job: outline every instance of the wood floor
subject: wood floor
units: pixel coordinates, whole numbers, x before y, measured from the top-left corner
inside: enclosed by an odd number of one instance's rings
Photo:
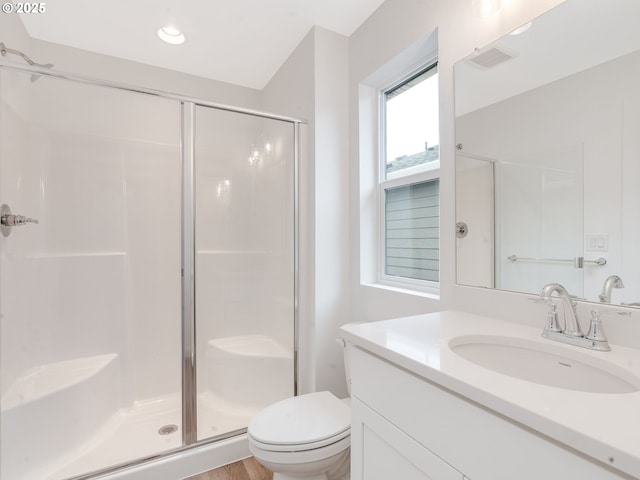
[[[228,465],[191,477],[185,480],[272,480],[274,474],[267,470],[252,457],[244,460]]]

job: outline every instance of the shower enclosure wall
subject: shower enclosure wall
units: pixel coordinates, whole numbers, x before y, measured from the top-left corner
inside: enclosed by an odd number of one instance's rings
[[[298,120],[218,106],[173,95],[96,82],[1,61],[0,68],[0,203],[39,222],[12,227],[8,236],[0,236],[0,282],[1,478],[15,480],[52,480],[86,478],[192,446],[198,446],[243,432],[251,416],[268,404],[294,394],[294,353],[296,294],[296,175]]]

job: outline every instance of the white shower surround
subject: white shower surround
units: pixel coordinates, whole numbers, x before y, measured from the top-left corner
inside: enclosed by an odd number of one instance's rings
[[[181,179],[179,102],[49,79],[30,84],[28,75],[3,72],[0,82],[3,126],[5,133],[0,149],[1,158],[20,158],[22,162],[3,162],[2,180],[3,201],[41,221],[39,225],[15,229],[2,245],[2,296],[16,301],[2,311],[2,374],[3,453],[2,476],[18,480],[61,479],[181,447],[181,430],[164,438],[155,433],[163,424],[181,424],[181,326],[180,269]],[[271,310],[247,312],[236,322],[201,322],[198,343],[209,359],[217,357],[205,346],[221,337],[246,336],[241,353],[227,347],[227,357],[240,357],[240,371],[251,372],[250,362],[270,365],[268,374],[289,376],[274,395],[265,395],[266,403],[292,394],[293,375],[292,326],[293,299],[287,299],[277,285],[291,270],[293,260],[283,251],[251,253],[246,265],[282,266],[271,278],[242,278],[242,264],[232,285],[241,297],[257,292],[262,300],[274,294],[279,300]],[[205,373],[217,370],[209,364],[201,366],[198,427],[202,438],[243,427],[259,407],[261,394],[253,395],[246,409],[236,402],[230,412],[234,392],[219,392]],[[199,285],[201,292],[221,290],[225,280],[210,269],[247,253],[247,246],[234,243],[234,248],[197,252],[196,261],[201,263]],[[254,129],[223,140],[245,152],[256,136]],[[213,296],[204,297],[198,312],[205,320],[221,313]],[[33,391],[51,371],[59,371],[58,379],[38,392]],[[219,447],[236,453],[244,449],[235,441],[224,441]],[[274,185],[267,180],[261,188],[266,195]],[[257,291],[255,286],[266,279],[268,288]],[[251,341],[260,348],[251,354]],[[177,461],[188,453],[170,457]],[[128,438],[127,447],[117,438]],[[55,416],[56,406],[64,413]],[[292,283],[284,289],[293,293]],[[272,221],[274,230],[282,226]]]

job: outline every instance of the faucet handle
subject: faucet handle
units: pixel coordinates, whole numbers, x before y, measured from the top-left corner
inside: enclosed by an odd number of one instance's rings
[[[631,316],[631,312],[622,310],[599,310],[595,309],[591,311],[592,318],[591,316],[589,331],[585,337],[589,340],[606,343],[607,339],[604,333],[602,326],[601,316],[606,315],[612,315]]]
[[[591,312],[592,316],[590,322],[589,330],[585,338],[586,340],[591,342],[591,347],[600,351],[610,351],[611,349],[603,330],[600,315],[605,312],[597,310],[592,310]]]
[[[550,302],[549,305],[549,309],[547,315],[547,319],[544,330],[548,331],[557,332],[563,332],[558,323],[558,319],[557,306]]]
[[[550,298],[539,297],[537,298],[528,298],[528,301],[535,303],[539,303],[547,305],[548,307],[547,317],[544,329],[545,331],[549,331],[561,333],[563,331],[560,327],[558,323],[558,319],[557,306]]]
[[[600,316],[603,312],[599,310],[592,310],[591,313],[590,325],[589,330],[585,338],[591,340],[603,342],[607,342],[607,339],[602,328],[602,324]]]

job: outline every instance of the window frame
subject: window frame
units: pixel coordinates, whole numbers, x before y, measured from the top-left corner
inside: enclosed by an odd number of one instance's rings
[[[378,238],[378,282],[383,285],[404,289],[414,290],[438,295],[440,291],[440,282],[390,275],[386,273],[386,190],[388,189],[421,183],[440,178],[440,159],[431,163],[433,167],[428,170],[389,179],[386,179],[387,148],[386,150],[386,122],[387,118],[386,105],[386,94],[400,87],[414,78],[438,66],[438,59],[436,58],[421,64],[419,68],[415,68],[408,74],[379,91],[379,123],[378,127],[379,137],[378,176],[378,213],[379,219]],[[439,82],[439,72],[435,72]]]

